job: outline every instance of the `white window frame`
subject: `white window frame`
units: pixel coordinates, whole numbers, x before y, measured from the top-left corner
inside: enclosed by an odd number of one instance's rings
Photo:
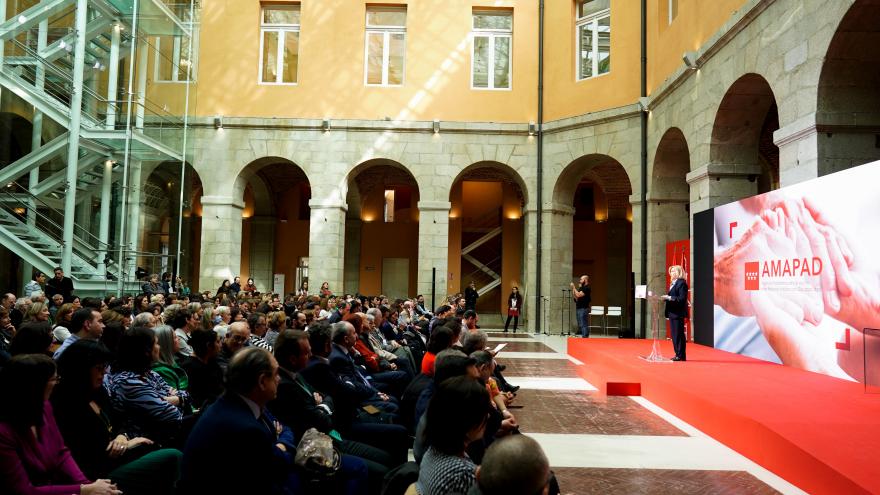
[[[583,81],[610,74],[611,70],[602,74],[598,74],[599,58],[599,30],[598,32],[599,21],[608,18],[610,25],[611,17],[611,9],[609,8],[577,19],[575,30],[576,45],[575,56],[575,67],[576,81]],[[592,45],[591,50],[595,55],[592,59],[592,76],[581,77],[580,69],[581,55],[581,29],[591,24],[592,36]],[[609,37],[609,56],[610,58],[611,46]],[[581,14],[578,10],[577,15]]]
[[[369,13],[379,11],[394,11],[407,13],[406,6],[396,7],[376,7],[368,6],[365,12],[364,61],[364,85],[372,87],[401,87],[405,84],[407,59],[406,53],[407,40],[406,23],[404,26],[388,25],[372,25],[368,24]],[[383,34],[382,73],[382,82],[378,84],[369,82],[369,39],[371,34]],[[392,34],[403,34],[403,40],[404,49],[403,58],[403,66],[401,70],[402,75],[400,84],[390,84],[388,81],[390,61],[390,52],[391,38]]]
[[[678,0],[668,0],[667,6],[668,12],[668,25],[671,25],[677,16],[678,4]]]
[[[164,84],[187,83],[186,78],[180,79],[177,69],[172,72],[172,79],[161,79],[161,63],[162,59],[161,52],[161,41],[163,37],[157,35],[155,39],[154,73],[153,82]],[[190,78],[190,82],[197,82],[198,54],[198,36],[197,32],[198,28],[194,26],[191,32],[192,40],[192,47],[191,68],[189,72]],[[172,49],[172,67],[179,67],[181,50],[184,37],[179,36],[171,37],[165,37],[173,40],[174,45]]]
[[[267,5],[260,8],[260,32],[258,72],[258,84],[263,85],[279,85],[294,86],[298,84],[299,59],[299,53],[297,53],[297,67],[294,82],[283,82],[283,66],[284,62],[283,58],[286,39],[286,33],[293,32],[300,34],[300,24],[266,24],[264,20],[265,18],[264,11],[281,5]],[[278,32],[278,39],[276,51],[276,80],[272,82],[263,81],[263,77],[264,41],[266,32]],[[296,8],[300,10],[300,4],[287,4]],[[298,43],[297,51],[300,49]]]
[[[474,10],[472,14],[471,47],[471,63],[470,86],[471,90],[488,91],[512,91],[513,87],[512,73],[513,71],[513,28],[509,29],[497,29],[475,28],[474,22],[477,15],[489,13],[498,15],[498,11],[486,11]],[[508,63],[508,87],[502,88],[496,88],[494,83],[495,73],[495,42],[496,38],[505,38],[509,38]],[[478,37],[487,37],[489,40],[489,51],[487,87],[478,87],[474,85],[474,67],[476,56],[476,46],[475,39]],[[513,24],[513,11],[508,11],[503,14],[511,16],[511,27]]]

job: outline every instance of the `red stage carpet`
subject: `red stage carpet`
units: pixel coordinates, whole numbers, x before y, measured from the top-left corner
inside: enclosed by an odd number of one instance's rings
[[[641,395],[685,421],[806,491],[810,493],[846,494],[880,493],[880,394],[865,394],[862,385],[766,362],[694,344],[687,344],[688,361],[684,363],[649,363],[637,357],[651,352],[651,340],[568,339],[568,353],[585,364],[579,368],[583,377],[604,393],[612,395]],[[671,342],[663,342],[664,355],[673,356]]]

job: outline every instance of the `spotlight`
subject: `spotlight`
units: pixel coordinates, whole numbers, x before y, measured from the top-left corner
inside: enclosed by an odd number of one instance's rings
[[[432,126],[434,135],[435,134],[438,134],[440,131],[440,122],[438,119],[434,119],[436,120],[433,120],[433,126]]]
[[[642,112],[648,112],[649,110],[649,98],[647,97],[640,97],[638,101],[638,104]]]
[[[691,51],[688,51],[683,54],[682,59],[684,63],[689,69],[694,70],[700,69],[697,61],[697,56],[695,52]]]
[[[23,15],[19,15],[17,19],[17,20],[19,23],[20,24],[24,24],[28,20],[27,16]]]
[[[216,116],[213,121],[215,129],[219,129],[218,130],[223,128],[223,116]]]
[[[530,136],[534,136],[537,132],[537,128],[535,122],[531,121],[530,120],[528,127],[528,133]]]
[[[325,133],[326,132],[330,130],[330,120],[326,118],[322,120],[322,129]]]

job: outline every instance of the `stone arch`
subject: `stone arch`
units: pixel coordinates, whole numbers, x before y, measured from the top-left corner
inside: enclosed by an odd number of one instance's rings
[[[879,134],[876,129],[880,126],[880,54],[874,49],[868,48],[880,44],[880,3],[875,0],[856,0],[842,18],[827,49],[819,80],[816,122],[817,127],[818,167],[817,174],[821,176],[880,159],[880,149],[877,144]]]
[[[249,277],[253,278],[258,289],[263,291],[274,290],[274,274],[284,274],[284,292],[293,292],[303,280],[307,280],[307,263],[309,244],[311,183],[304,168],[285,158],[266,155],[247,164],[236,177],[233,187],[233,201],[238,203],[242,208],[240,277],[244,280]]]
[[[486,325],[493,326],[501,325],[504,321],[495,321],[507,312],[507,296],[513,286],[524,287],[524,263],[525,229],[524,210],[528,201],[526,184],[518,172],[506,164],[494,161],[480,161],[463,168],[452,182],[449,193],[450,205],[449,218],[448,267],[450,278],[447,288],[451,294],[462,292],[473,280],[480,295],[476,308]]]
[[[346,202],[343,283],[346,292],[378,295],[383,294],[392,299],[415,295],[418,277],[419,247],[419,185],[410,169],[401,163],[387,158],[374,158],[355,165],[345,177]]]
[[[630,201],[632,186],[629,176],[620,162],[610,156],[601,154],[588,154],[575,159],[562,170],[554,184],[552,196],[553,206],[545,223],[549,221],[553,237],[549,239],[550,261],[548,273],[550,287],[564,287],[581,275],[590,275],[593,305],[623,307],[624,321],[633,314],[629,285],[632,269],[632,208]],[[562,299],[551,300],[550,311],[560,315],[564,308]],[[564,328],[563,331],[577,331],[576,315],[571,314],[572,328]]]
[[[749,196],[755,193],[761,193],[779,188],[779,151],[773,140],[773,134],[779,127],[778,109],[774,93],[766,79],[759,74],[749,73],[738,78],[727,90],[717,110],[712,130],[710,146],[710,162],[715,165],[726,166],[730,169],[721,171],[721,175],[743,175],[751,182],[756,182],[755,191],[741,191],[742,196]]]

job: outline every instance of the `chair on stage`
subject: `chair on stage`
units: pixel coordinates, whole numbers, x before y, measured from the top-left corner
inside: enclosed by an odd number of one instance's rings
[[[607,314],[605,318],[605,324],[606,336],[608,333],[609,329],[617,329],[619,334],[622,324],[622,307],[614,306],[609,306]],[[616,325],[611,325],[612,321],[611,318],[616,318]]]
[[[591,334],[593,328],[605,329],[605,306],[591,306],[589,316],[589,327]],[[599,320],[600,324],[594,324],[594,317],[598,317],[597,320]]]

